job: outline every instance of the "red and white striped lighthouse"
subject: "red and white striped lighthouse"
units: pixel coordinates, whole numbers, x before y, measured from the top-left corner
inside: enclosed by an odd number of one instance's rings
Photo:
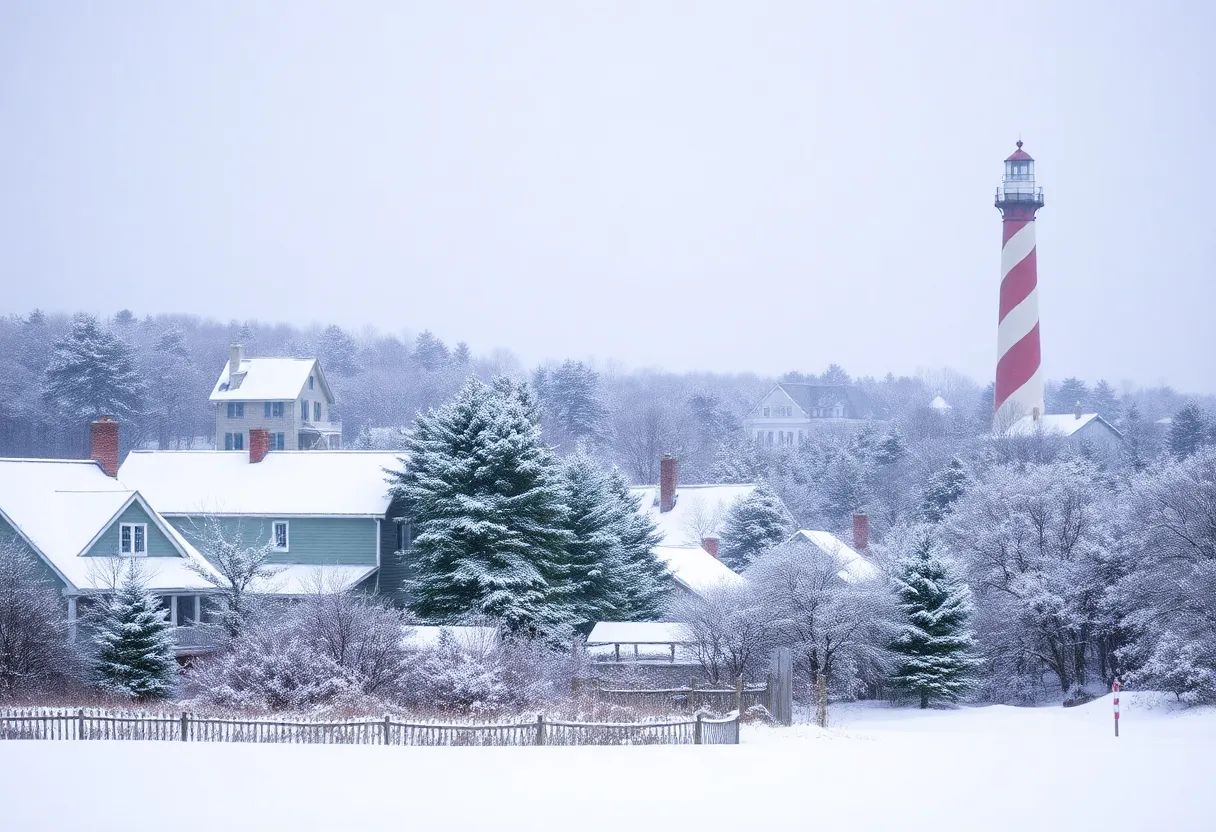
[[[1044,205],[1043,190],[1035,186],[1034,159],[1023,150],[1019,139],[1016,151],[1006,159],[1003,180],[996,192],[995,205],[1002,215],[1003,221],[998,338],[998,358],[995,386],[995,416],[997,428],[1001,428],[1024,416],[1038,417],[1044,413],[1044,394],[1041,362],[1035,233],[1035,213]]]

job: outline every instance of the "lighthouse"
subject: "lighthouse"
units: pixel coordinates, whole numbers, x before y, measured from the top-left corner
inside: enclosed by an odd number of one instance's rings
[[[1044,204],[1042,188],[1036,186],[1033,158],[1023,150],[1019,139],[1015,152],[1006,159],[1003,180],[996,190],[995,205],[1002,215],[1002,243],[998,330],[998,355],[995,385],[995,425],[998,430],[1027,415],[1036,420],[1044,413],[1044,390],[1041,361],[1035,233],[1035,214]]]

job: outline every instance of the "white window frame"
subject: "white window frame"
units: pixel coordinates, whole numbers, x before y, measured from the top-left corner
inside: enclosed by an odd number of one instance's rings
[[[121,523],[119,526],[119,554],[124,557],[128,556],[133,557],[146,557],[148,545],[147,527],[147,523]],[[131,551],[123,551],[123,545],[124,531],[130,529],[129,536]],[[135,551],[137,540],[136,529],[141,529],[143,548],[143,552]]]
[[[289,521],[285,520],[272,521],[272,527],[271,544],[275,552],[288,552],[290,543],[289,536]],[[283,538],[284,542],[281,547],[278,543],[278,529],[280,525],[284,528]]]

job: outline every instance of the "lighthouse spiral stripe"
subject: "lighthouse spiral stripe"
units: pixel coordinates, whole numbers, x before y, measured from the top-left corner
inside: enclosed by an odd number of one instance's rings
[[[1036,407],[1043,414],[1043,386],[1040,368],[1041,361],[1037,288],[1037,267],[1035,241],[1035,222],[1031,219],[1008,219],[1003,223],[1002,272],[998,334],[998,359],[995,388],[995,408],[998,413],[1004,409],[1014,418],[1031,414]]]

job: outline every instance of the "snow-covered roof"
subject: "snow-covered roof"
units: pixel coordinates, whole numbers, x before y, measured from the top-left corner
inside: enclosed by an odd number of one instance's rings
[[[610,644],[681,644],[692,640],[686,624],[672,622],[597,622],[587,639],[587,646]]]
[[[390,503],[386,469],[400,470],[400,452],[329,450],[297,451],[270,451],[259,463],[251,463],[246,451],[134,451],[129,454],[119,470],[119,478],[145,495],[165,515],[202,514],[268,516],[384,516]]]
[[[754,484],[708,484],[704,485],[681,485],[677,488],[675,505],[669,512],[659,512],[659,486],[644,486],[631,488],[631,492],[639,499],[639,511],[655,523],[662,537],[661,546],[700,546],[702,538],[719,536],[727,513],[734,503],[751,495],[758,486]]]
[[[930,408],[939,411],[947,411],[952,410],[952,406],[940,395],[936,395],[929,405]]]
[[[1012,437],[1022,437],[1033,436],[1040,429],[1045,433],[1052,433],[1066,437],[1070,437],[1091,423],[1099,423],[1118,436],[1118,431],[1097,413],[1079,414],[1070,413],[1066,414],[1043,414],[1036,420],[1031,416],[1024,416],[1015,422],[1006,430],[1005,435]]]
[[[0,459],[0,516],[42,556],[60,576],[77,589],[108,589],[105,558],[84,555],[113,521],[133,503],[138,503],[183,557],[138,558],[151,589],[202,589],[212,587],[209,583],[186,568],[187,558],[206,563],[185,538],[160,516],[143,496],[120,481],[106,475],[97,463],[89,460]]]
[[[877,570],[867,559],[830,532],[818,530],[799,530],[791,537],[790,541],[804,541],[813,544],[827,555],[835,557],[842,567],[840,576],[846,580],[867,580],[877,576]]]
[[[257,591],[278,596],[299,596],[316,594],[320,592],[341,592],[352,588],[376,571],[376,565],[314,565],[292,564],[275,570],[273,575],[258,581]]]
[[[473,652],[481,652],[497,644],[500,635],[495,627],[454,625],[450,626],[422,625],[415,625],[408,628],[402,642],[408,647],[419,649],[433,648],[439,644],[441,635],[445,630],[451,633],[457,643],[462,649]]]
[[[250,358],[240,360],[239,385],[233,386],[229,373],[231,365],[226,361],[210,396],[210,401],[240,401],[291,400],[300,395],[315,367],[320,388],[331,403],[333,398],[315,359],[276,358]]]
[[[656,546],[653,551],[656,557],[667,566],[676,581],[694,593],[700,595],[720,586],[738,585],[743,583],[743,578],[701,547],[680,547]]]

